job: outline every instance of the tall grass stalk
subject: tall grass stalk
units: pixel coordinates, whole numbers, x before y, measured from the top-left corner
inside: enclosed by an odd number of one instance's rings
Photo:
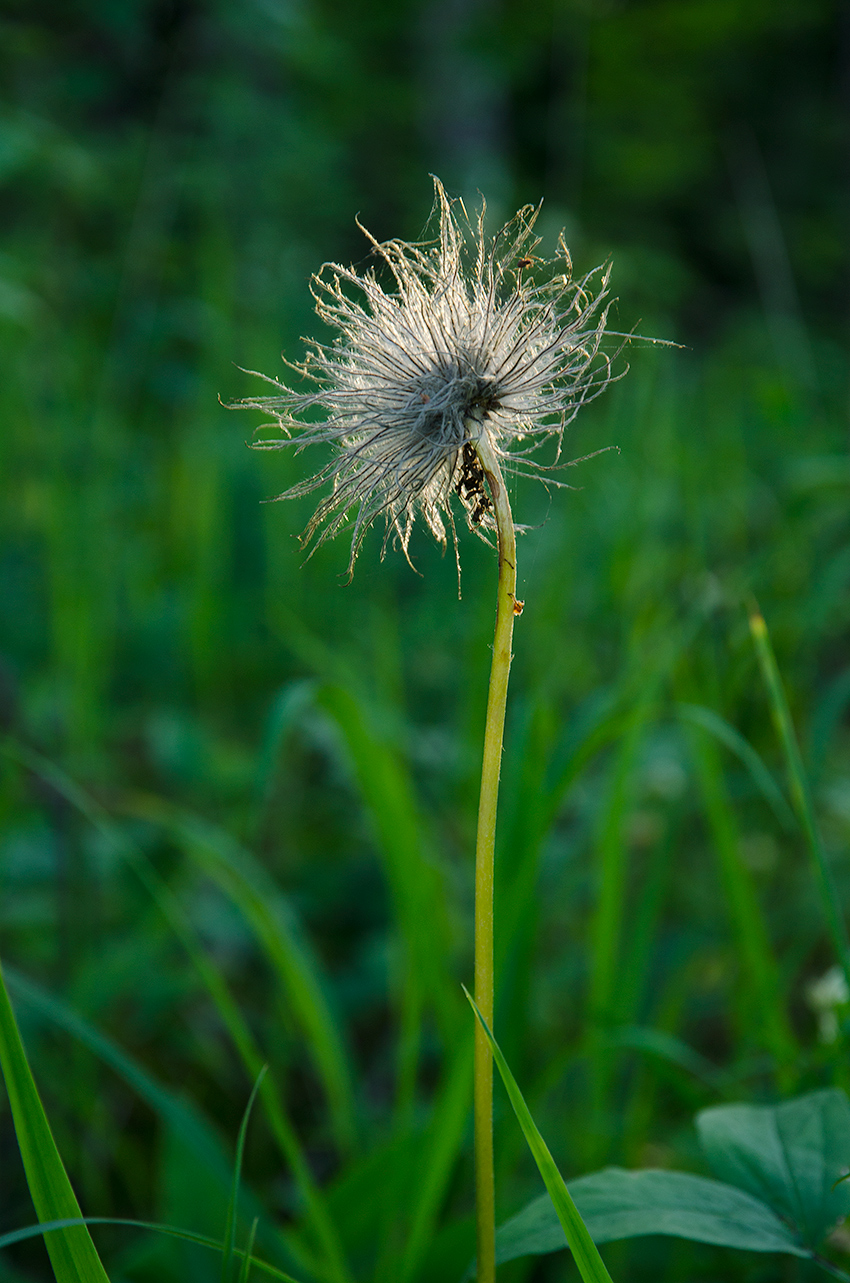
[[[773,720],[783,749],[793,805],[802,829],[811,860],[814,874],[832,940],[846,980],[850,986],[850,936],[814,814],[814,805],[787,699],[765,620],[756,604],[752,602],[749,613],[749,622],[759,664],[768,692]]]
[[[4,981],[0,970],[0,1072],[5,1083],[20,1151],[33,1204],[40,1223],[80,1221],[81,1211],[53,1137],[23,1045]],[[45,1233],[45,1242],[57,1283],[108,1283],[108,1278],[86,1227],[78,1222],[75,1226]]]
[[[77,808],[133,871],[159,908],[194,965],[247,1072],[256,1082],[264,1066],[265,1059],[223,975],[208,955],[178,900],[140,851],[115,828],[102,808],[53,764],[25,747],[6,744],[4,750],[25,764]],[[337,1233],[323,1196],[315,1181],[296,1132],[287,1114],[279,1089],[268,1074],[262,1080],[259,1091],[272,1134],[284,1160],[291,1170],[304,1203],[316,1243],[324,1258],[323,1267],[327,1278],[335,1283],[351,1283],[351,1277]],[[290,1240],[289,1246],[294,1252],[297,1246]]]
[[[693,730],[690,735],[692,754],[707,821],[717,856],[732,927],[735,933],[742,970],[740,1004],[742,1029],[753,1031],[774,1059],[778,1084],[787,1095],[796,1086],[799,1051],[785,1008],[780,972],[773,954],[767,928],[750,872],[742,861],[736,819],[728,797],[717,751],[714,744],[703,731]]]

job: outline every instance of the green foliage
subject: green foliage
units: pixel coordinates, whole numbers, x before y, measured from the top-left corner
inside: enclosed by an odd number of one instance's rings
[[[239,1131],[234,1105],[264,1061],[271,1069],[247,1155],[239,1243],[257,1216],[258,1254],[299,1279],[438,1280],[461,1275],[474,1250],[469,1218],[469,1047],[458,1001],[469,941],[468,867],[484,684],[473,677],[489,645],[488,553],[464,544],[464,602],[456,604],[453,571],[422,544],[423,581],[389,559],[338,589],[332,547],[300,570],[278,528],[298,522],[278,507],[259,538],[264,579],[246,592],[236,559],[217,605],[269,630],[249,663],[237,629],[205,632],[205,665],[220,681],[206,689],[186,649],[182,676],[161,666],[144,629],[161,607],[139,591],[122,626],[137,639],[113,660],[114,702],[100,705],[109,737],[73,751],[47,713],[69,670],[23,666],[17,732],[68,763],[64,772],[30,750],[14,749],[4,774],[6,951],[55,998],[39,1010],[19,991],[52,1120],[88,1208],[220,1234],[229,1189],[225,1142]],[[809,878],[805,844],[779,782],[784,765],[735,586],[748,577],[769,616],[796,726],[815,735],[813,803],[841,897],[845,730],[833,707],[844,606],[822,586],[839,574],[846,491],[811,460],[840,457],[836,418],[814,419],[801,402],[778,417],[751,384],[747,397],[689,359],[644,355],[607,416],[576,424],[576,446],[615,437],[628,457],[585,464],[584,492],[559,497],[544,528],[525,537],[526,611],[517,624],[515,688],[503,773],[504,804],[498,859],[499,1032],[560,1168],[569,1176],[609,1162],[640,1164],[647,1144],[687,1159],[682,1123],[698,1107],[840,1081],[843,1042],[820,1042],[805,986],[832,964],[826,920]],[[211,1259],[142,1235],[136,1245],[110,1237],[109,1264],[133,1279],[208,1278]],[[502,1218],[528,1201],[534,1186],[513,1132],[502,1118],[496,1130]],[[693,379],[705,389],[702,440],[689,431]],[[230,508],[253,521],[255,490],[239,495],[229,477]],[[657,1272],[631,1243],[623,1270]],[[114,537],[146,557],[133,520]],[[746,446],[727,426],[749,406]],[[165,527],[153,532],[164,560],[176,535]],[[173,582],[188,593],[195,562],[188,559]],[[806,605],[799,609],[786,587],[792,570]]]
[[[850,1213],[850,1191],[842,1180],[850,1151],[850,1105],[844,1092],[826,1089],[774,1106],[724,1105],[701,1111],[696,1121],[705,1156],[720,1180],[664,1170],[626,1171],[613,1167],[570,1183],[570,1193],[595,1243],[651,1234],[668,1235],[757,1252],[779,1252],[815,1260],[833,1276],[847,1279],[847,1275],[816,1255],[824,1237]],[[563,1216],[554,1199],[538,1198],[499,1229],[497,1236],[498,1260],[507,1261],[526,1254],[554,1252],[565,1247]]]
[[[3,978],[0,972],[0,1062],[30,1193],[40,1223],[80,1219],[81,1212],[57,1148],[28,1063]],[[57,1283],[109,1283],[87,1228],[78,1225],[45,1233],[45,1241]]]
[[[122,1218],[89,1217],[58,1220],[10,1232],[0,1237],[0,1249],[17,1243],[47,1235],[55,1231],[71,1228],[84,1228],[89,1225],[103,1225],[124,1226],[144,1230],[186,1243],[205,1247],[223,1255],[225,1244],[203,1235],[169,1226]],[[299,1283],[291,1276],[251,1255],[255,1222],[252,1226],[247,1245],[244,1249],[234,1248],[234,1254],[241,1258],[240,1282],[253,1267],[283,1283]]]
[[[235,1260],[235,1244],[236,1222],[239,1206],[240,1186],[246,1136],[251,1113],[261,1081],[265,1075],[266,1067],[263,1068],[254,1086],[245,1111],[238,1135],[231,1194],[227,1209],[222,1256],[222,1283],[232,1283]],[[249,1245],[245,1252],[244,1262],[247,1267],[257,1226],[256,1217],[250,1231]]]
[[[791,795],[806,841],[813,867],[814,878],[819,890],[835,948],[846,980],[850,984],[850,938],[842,906],[831,873],[815,817],[813,801],[788,704],[765,622],[756,607],[750,615],[750,626],[768,693],[774,722],[784,751]]]
[[[696,1120],[701,1142],[712,1169],[719,1176],[763,1199],[797,1231],[803,1244],[813,1250],[819,1247],[826,1234],[850,1213],[850,1191],[841,1180],[847,1169],[847,1155],[850,1150],[850,1106],[844,1093],[836,1090],[825,1090],[774,1106],[735,1105],[716,1107],[702,1111]]]
[[[259,388],[239,366],[276,375],[313,325],[307,277],[326,258],[369,266],[354,212],[377,235],[417,236],[429,212],[431,170],[472,203],[480,186],[498,216],[542,195],[545,234],[565,225],[579,271],[612,253],[619,327],[688,341],[686,352],[630,346],[628,377],[570,427],[569,453],[619,448],[558,476],[581,488],[552,492],[512,479],[521,582],[497,843],[497,1038],[566,1179],[606,1166],[699,1169],[692,1115],[733,1101],[759,1108],[817,1089],[847,1088],[847,1003],[831,977],[838,954],[825,903],[850,903],[849,467],[847,454],[843,19],[830,3],[669,0],[500,4],[136,3],[11,1],[1,18],[3,245],[0,261],[0,726],[9,737],[0,768],[0,927],[10,989],[44,1108],[81,1204],[106,1218],[183,1227],[207,1246],[104,1224],[97,1243],[110,1277],[133,1283],[207,1283],[216,1277],[244,1100],[267,1063],[245,1152],[234,1241],[244,1248],[256,1218],[256,1255],[301,1283],[443,1283],[461,1277],[474,1253],[468,1116],[472,1021],[459,986],[470,978],[471,862],[495,570],[490,549],[462,538],[462,602],[453,561],[422,538],[411,545],[419,577],[373,533],[346,588],[344,545],[325,546],[305,565],[296,541],[311,504],[262,505],[299,478],[307,459],[246,450],[255,421],[218,405]],[[605,1249],[613,1279],[774,1283],[811,1263],[667,1238],[633,1238]],[[505,1102],[495,1124],[500,1221],[530,1203],[540,1178]],[[30,1198],[8,1111],[0,1117],[0,1235],[30,1223]],[[51,1277],[37,1236],[0,1250],[0,1283]],[[745,618],[751,593],[763,611],[782,688],[766,684]],[[564,1253],[500,1267],[506,1281],[576,1277]],[[846,1268],[840,1236],[818,1250]]]
[[[635,1172],[613,1167],[570,1182],[570,1192],[594,1242],[603,1243],[650,1234],[669,1235],[706,1243],[760,1252],[782,1252],[803,1258],[810,1255],[797,1241],[793,1232],[764,1203],[729,1185],[690,1174],[648,1169]],[[565,1249],[565,1236],[548,1198],[538,1198],[500,1228],[497,1239],[499,1261],[505,1262],[530,1253],[546,1253]]]
[[[467,992],[467,996],[488,1038],[495,1062],[522,1131],[548,1192],[549,1198],[584,1283],[611,1283],[610,1277],[584,1221],[532,1117],[524,1098],[490,1029],[474,1001]],[[499,1251],[497,1239],[497,1262],[512,1259],[512,1255],[506,1255]]]

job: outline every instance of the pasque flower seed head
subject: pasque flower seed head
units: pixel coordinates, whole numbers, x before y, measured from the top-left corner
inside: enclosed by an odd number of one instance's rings
[[[330,443],[335,456],[318,472],[278,497],[298,497],[330,484],[303,534],[305,544],[318,534],[317,544],[336,534],[353,515],[350,572],[369,524],[382,514],[388,523],[383,550],[394,533],[406,556],[417,512],[441,544],[454,528],[450,502],[457,495],[471,529],[492,528],[492,519],[474,447],[484,433],[497,457],[523,472],[541,469],[529,456],[546,439],[555,439],[557,464],[564,429],[585,402],[599,394],[611,379],[611,363],[601,347],[608,312],[600,307],[607,293],[609,268],[600,268],[576,281],[563,235],[559,240],[558,275],[534,257],[537,208],[527,206],[490,238],[484,232],[484,203],[477,220],[471,221],[461,201],[449,199],[440,181],[434,178],[436,240],[416,245],[397,240],[379,243],[363,228],[382,267],[388,290],[373,269],[363,273],[332,263],[325,264],[310,282],[319,317],[339,333],[332,345],[311,340],[305,362],[292,368],[310,380],[313,388],[299,392],[268,376],[277,393],[239,402],[272,414],[281,435],[256,441],[262,449]]]

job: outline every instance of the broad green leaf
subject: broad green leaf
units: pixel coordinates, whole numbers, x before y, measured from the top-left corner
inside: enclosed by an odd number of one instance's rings
[[[803,1242],[812,1249],[819,1245],[836,1223],[850,1212],[850,1186],[845,1182],[834,1185],[850,1166],[850,1105],[844,1092],[829,1088],[772,1107],[741,1104],[712,1107],[699,1113],[696,1122],[703,1148],[716,1175],[759,1197],[798,1228]]]
[[[592,1238],[546,1145],[534,1122],[527,1105],[507,1063],[487,1024],[470,994],[464,989],[490,1044],[496,1064],[521,1128],[547,1189],[550,1200],[584,1283],[611,1283],[610,1276]]]
[[[711,1244],[762,1252],[782,1252],[801,1257],[811,1256],[790,1229],[762,1201],[730,1185],[690,1174],[658,1170],[627,1171],[619,1168],[611,1168],[571,1181],[568,1189],[593,1240],[598,1243],[653,1234],[674,1236]],[[499,1264],[523,1255],[542,1254],[564,1249],[568,1244],[549,1196],[539,1197],[498,1229],[496,1243]]]
[[[81,1212],[57,1148],[29,1066],[2,975],[0,970],[0,1060],[28,1185],[37,1217],[41,1223],[59,1220],[80,1220]],[[45,1241],[57,1283],[109,1283],[86,1225],[80,1224],[45,1234]]]

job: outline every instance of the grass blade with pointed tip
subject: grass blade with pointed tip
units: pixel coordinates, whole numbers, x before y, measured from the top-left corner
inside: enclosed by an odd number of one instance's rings
[[[252,1109],[261,1083],[267,1071],[265,1064],[258,1075],[245,1110],[238,1134],[231,1195],[227,1210],[222,1266],[222,1283],[228,1283],[232,1276],[232,1265],[234,1253],[236,1223],[240,1189],[241,1174],[247,1129]]]
[[[249,1276],[253,1259],[253,1248],[258,1222],[256,1217],[252,1224],[243,1257],[242,1267],[240,1271],[239,1279],[239,1283],[248,1283]]]
[[[521,1128],[543,1179],[582,1279],[586,1283],[612,1283],[609,1273],[580,1215],[550,1152],[536,1126],[520,1090],[488,1025],[473,999],[464,986],[464,991],[489,1041],[495,1061]]]
[[[326,998],[316,960],[303,937],[297,921],[283,893],[256,858],[218,827],[155,797],[147,796],[135,800],[131,811],[162,826],[187,854],[227,895],[243,915],[303,1031],[306,1044],[328,1098],[336,1142],[345,1153],[353,1147],[355,1134],[353,1092],[345,1051]]]
[[[411,1210],[410,1231],[398,1272],[399,1283],[405,1283],[415,1277],[435,1228],[439,1211],[461,1146],[472,1087],[472,1040],[462,1041],[447,1069],[445,1083],[436,1099],[431,1125],[423,1138],[422,1177]]]
[[[715,742],[693,730],[691,734],[692,756],[702,797],[707,822],[717,856],[732,927],[737,938],[737,951],[742,964],[739,1000],[739,1015],[741,1026],[755,1032],[761,1043],[774,1057],[781,1089],[786,1092],[792,1091],[797,1081],[799,1050],[785,1009],[781,974],[773,953],[767,927],[752,877],[741,857],[736,817],[729,800]]]
[[[223,976],[209,958],[180,903],[140,850],[124,836],[104,810],[49,759],[12,740],[6,740],[1,747],[3,751],[45,780],[87,819],[131,868],[157,904],[198,971],[244,1064],[252,1076],[258,1075],[264,1061],[253,1035]],[[273,1135],[286,1162],[290,1165],[304,1201],[306,1214],[316,1238],[327,1258],[328,1277],[336,1283],[350,1283],[351,1277],[322,1193],[313,1177],[298,1138],[271,1077],[266,1077],[262,1087],[262,1099]]]
[[[456,1030],[446,960],[449,956],[450,926],[439,871],[427,858],[422,836],[423,831],[407,766],[392,744],[372,727],[368,710],[352,691],[327,683],[318,690],[317,704],[330,716],[341,734],[365,805],[373,822],[377,848],[384,865],[397,925],[400,963],[396,984],[400,1026],[396,1094],[398,1120],[412,1120],[425,1011],[431,1004],[446,1040],[453,1040]]]
[[[795,819],[785,797],[768,768],[757,751],[739,731],[712,709],[684,701],[676,706],[680,720],[703,729],[737,756],[770,806],[781,825],[787,830],[795,826]]]
[[[89,1225],[114,1225],[130,1227],[163,1234],[176,1239],[206,1247],[218,1252],[222,1251],[223,1245],[220,1241],[196,1232],[157,1223],[125,1218],[76,1216],[46,1222],[12,1231],[0,1236],[0,1249],[61,1230],[84,1228]],[[300,1283],[297,1279],[260,1258],[248,1255],[249,1264],[283,1283]],[[252,1234],[247,1249],[235,1248],[234,1255],[245,1259],[253,1242]]]
[[[0,969],[0,1060],[28,1185],[37,1217],[42,1224],[59,1220],[81,1220],[81,1211],[57,1148],[31,1072],[2,974]],[[82,1224],[52,1232],[44,1238],[57,1283],[108,1283],[108,1278],[86,1227]]]
[[[830,932],[846,980],[850,985],[850,938],[838,895],[814,815],[814,805],[787,700],[765,621],[757,605],[752,603],[749,613],[749,622],[758,660],[768,691],[772,715],[785,757],[793,803],[807,843],[819,892]]]
[[[59,998],[45,991],[10,967],[5,967],[5,979],[7,988],[18,1004],[25,1003],[31,1016],[35,1014],[65,1030],[123,1079],[197,1158],[224,1184],[229,1184],[233,1172],[225,1150],[216,1130],[196,1106],[181,1098],[157,1081],[146,1069]],[[258,1211],[266,1239],[297,1255],[289,1233],[272,1224],[271,1217],[262,1212],[255,1197],[243,1187],[240,1193],[244,1213]]]

